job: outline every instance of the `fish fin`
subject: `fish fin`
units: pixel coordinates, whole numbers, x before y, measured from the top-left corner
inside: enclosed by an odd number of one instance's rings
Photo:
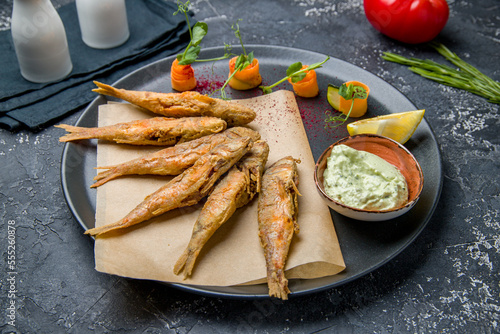
[[[120,175],[116,173],[115,174],[111,168],[110,170],[104,171],[97,174],[92,180],[97,181],[89,187],[91,188],[95,188],[100,186],[107,182],[120,176]]]
[[[66,142],[85,139],[90,139],[94,137],[94,132],[93,134],[92,128],[89,128],[73,126],[65,124],[58,124],[60,125],[55,125],[55,127],[64,129],[69,133],[59,138],[60,143],[61,142]]]
[[[295,182],[292,181],[292,186],[293,190],[297,193],[298,196],[302,196],[298,189],[297,184],[296,186]]]
[[[269,296],[279,298],[283,300],[287,300],[288,298],[288,294],[291,292],[288,288],[288,280],[285,278],[283,273],[282,272],[279,276],[276,272],[273,272],[269,278],[268,281]]]
[[[118,221],[118,222],[105,225],[98,227],[93,228],[86,231],[83,233],[85,234],[93,236],[98,236],[104,234],[113,230],[120,229],[134,224],[128,224],[128,225],[123,222],[123,220]]]
[[[104,84],[97,81],[93,81],[97,86],[98,88],[91,90],[94,92],[104,95],[120,98],[119,93],[117,89],[109,85]]]
[[[119,165],[119,164],[115,165],[103,166],[97,166],[93,168],[95,169],[111,169]]]
[[[188,274],[186,265],[189,258],[190,253],[188,249],[186,249],[177,261],[174,267],[173,271],[175,275],[180,275],[182,272],[184,275],[184,279],[188,277],[190,275],[190,271]]]

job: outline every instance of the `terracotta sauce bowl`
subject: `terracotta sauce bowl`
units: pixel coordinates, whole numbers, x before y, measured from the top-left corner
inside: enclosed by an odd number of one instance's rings
[[[422,191],[424,180],[423,174],[420,165],[412,154],[401,144],[389,138],[377,135],[369,134],[363,134],[344,138],[333,144],[324,151],[316,163],[314,174],[314,178],[316,186],[321,196],[328,206],[341,214],[354,219],[369,221],[380,221],[392,219],[402,215],[409,211],[417,202]],[[327,161],[333,147],[342,144],[355,149],[368,152],[377,155],[398,168],[407,181],[409,195],[407,203],[403,206],[387,210],[364,210],[351,207],[334,200],[327,195],[324,189],[323,182],[323,174],[326,167]]]

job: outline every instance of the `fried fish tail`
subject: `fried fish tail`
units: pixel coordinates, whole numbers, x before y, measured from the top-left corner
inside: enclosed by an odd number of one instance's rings
[[[84,233],[93,236],[97,236],[116,230],[132,226],[152,218],[155,216],[148,208],[149,205],[145,204],[146,200],[151,205],[150,201],[152,198],[151,194],[138,206],[130,212],[127,216],[120,220],[114,223],[90,229]],[[157,193],[152,194],[157,196]],[[163,207],[166,208],[167,204]]]
[[[98,81],[94,81],[94,84],[99,88],[92,89],[92,91],[103,95],[113,96],[119,98],[119,93],[117,88],[115,88],[112,86],[104,84],[103,83]]]
[[[194,267],[195,261],[201,249],[197,250],[196,249],[186,248],[175,264],[173,271],[175,275],[180,275],[182,272],[184,279],[191,275],[192,271]]]
[[[104,167],[97,167],[105,169],[108,168],[108,170],[98,173],[94,178],[95,183],[90,186],[90,188],[95,188],[100,186],[108,182],[121,176],[126,174],[120,172],[116,170],[117,166],[108,166]]]
[[[125,228],[142,222],[174,209],[195,204],[210,192],[218,178],[226,172],[251,148],[253,142],[250,137],[245,137],[223,144],[219,145],[203,156],[191,167],[170,181],[165,185],[150,195],[141,203],[122,219],[114,223],[87,230],[84,234],[89,234],[94,236],[103,234],[113,230]]]
[[[298,203],[297,199],[298,193],[297,187],[298,183],[297,161],[291,157],[286,157],[277,161],[265,171],[262,180],[262,190],[259,195],[258,210],[259,237],[263,248],[266,262],[267,280],[269,292],[270,296],[286,300],[290,292],[288,288],[288,281],[285,276],[285,265],[293,235],[299,232],[299,226],[297,222],[298,208]]]
[[[253,144],[251,149],[236,165],[232,167],[228,173],[218,184],[208,198],[197,220],[194,225],[191,238],[187,247],[174,266],[174,274],[178,275],[182,274],[186,278],[191,275],[197,258],[200,252],[206,243],[215,232],[221,226],[232,216],[237,209],[249,203],[260,189],[261,182],[260,181],[269,153],[269,147],[267,143],[263,141],[259,141]]]
[[[90,139],[94,138],[99,135],[99,131],[95,130],[95,128],[89,128],[73,126],[65,124],[59,124],[54,127],[65,129],[69,133],[59,138],[59,142],[67,142],[79,140]]]
[[[114,97],[119,98],[125,100],[127,100],[126,95],[126,90],[122,89],[118,89],[106,84],[97,81],[93,81],[96,85],[98,88],[91,90],[100,94]]]
[[[263,236],[260,233],[261,243],[265,250],[268,292],[270,297],[276,297],[284,300],[288,300],[288,295],[290,291],[288,287],[288,281],[285,275],[285,264],[294,230],[292,222],[284,222],[285,227],[278,228],[266,233],[274,234]],[[277,240],[278,237],[281,240]]]

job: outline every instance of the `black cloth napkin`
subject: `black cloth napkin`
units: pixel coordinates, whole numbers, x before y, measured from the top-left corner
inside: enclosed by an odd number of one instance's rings
[[[62,6],[58,11],[65,27],[73,68],[69,76],[59,82],[38,84],[29,82],[21,76],[11,36],[11,30],[0,32],[0,44],[3,50],[0,54],[0,127],[15,131],[26,128],[34,131],[38,131],[54,123],[87,104],[97,96],[92,90],[95,86],[92,81],[96,80],[110,84],[134,70],[154,61],[179,52],[189,43],[189,31],[183,15],[172,15],[177,9],[176,3],[163,0],[126,0],[130,37],[125,44],[111,49],[92,49],[82,42],[75,3]]]

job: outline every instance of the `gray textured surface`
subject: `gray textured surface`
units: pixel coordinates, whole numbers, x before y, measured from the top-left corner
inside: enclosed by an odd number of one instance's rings
[[[379,57],[381,52],[388,51],[441,61],[441,57],[426,47],[404,45],[386,38],[375,31],[365,19],[361,0],[232,1],[213,0],[209,1],[192,1],[196,19],[207,21],[210,30],[203,45],[208,47],[237,42],[229,27],[239,17],[245,43],[289,46],[324,53],[350,62],[379,76],[396,87],[419,107],[426,109],[426,118],[435,131],[442,153],[444,173],[443,192],[434,216],[419,238],[401,254],[378,270],[356,281],[332,290],[283,302],[269,300],[243,301],[208,298],[176,290],[154,282],[132,280],[98,273],[93,268],[93,243],[82,231],[71,215],[62,195],[59,175],[62,146],[58,141],[59,131],[51,128],[36,134],[25,132],[13,134],[0,129],[2,224],[0,231],[1,275],[1,329],[3,334],[15,330],[20,333],[236,333],[301,333],[324,332],[351,333],[493,333],[500,331],[500,304],[499,267],[500,263],[499,138],[499,107],[471,94],[430,82],[410,72],[402,66],[384,61]],[[459,55],[495,79],[500,81],[500,8],[497,0],[450,1],[450,18],[439,39]],[[8,291],[7,276],[8,221],[15,221],[16,259],[16,329],[7,324]],[[9,1],[0,5],[1,27],[8,28]],[[76,121],[78,113],[64,120],[70,124]]]

